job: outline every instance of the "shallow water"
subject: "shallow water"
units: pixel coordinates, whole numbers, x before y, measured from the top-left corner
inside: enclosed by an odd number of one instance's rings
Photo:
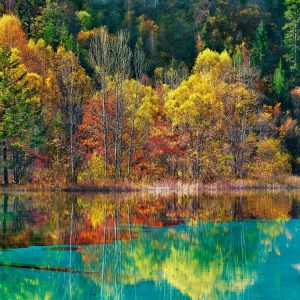
[[[0,195],[0,299],[299,299],[300,289],[300,206],[300,192],[247,192],[207,193],[193,195],[136,193],[132,194],[92,194],[30,193]]]

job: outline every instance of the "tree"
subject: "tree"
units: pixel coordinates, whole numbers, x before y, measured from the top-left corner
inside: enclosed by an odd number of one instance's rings
[[[58,106],[63,120],[63,126],[65,133],[66,141],[65,146],[68,157],[68,174],[71,185],[76,184],[81,158],[78,151],[79,143],[77,134],[79,125],[82,121],[83,108],[84,104],[89,96],[90,90],[90,80],[83,69],[80,65],[77,57],[71,52],[66,50],[62,47],[60,47],[55,56],[55,67],[57,83],[60,95],[59,96]]]
[[[256,35],[253,44],[251,54],[252,62],[261,69],[264,70],[264,66],[268,47],[268,44],[267,33],[265,29],[264,21],[261,21],[256,31]]]
[[[41,14],[37,15],[31,25],[32,29],[32,36],[36,38],[43,38],[46,42],[46,43],[57,48],[60,44],[65,46],[69,36],[69,30],[68,15],[67,6],[59,5],[57,1],[46,1],[46,5],[42,9]]]
[[[76,14],[77,17],[81,26],[82,30],[87,31],[92,29],[93,23],[93,19],[91,15],[88,11],[82,10],[80,12],[79,10]]]
[[[246,165],[250,158],[253,150],[253,146],[255,143],[255,135],[254,126],[258,116],[259,112],[256,94],[251,90],[247,88],[244,84],[239,82],[232,84],[223,83],[217,87],[218,95],[224,106],[224,109],[222,127],[225,140],[228,144],[228,148],[231,159],[231,164],[232,172],[235,177],[241,178],[246,176]]]
[[[281,149],[280,141],[273,138],[268,138],[260,141],[257,145],[256,155],[254,159],[254,163],[250,167],[250,175],[255,178],[260,180],[276,182],[283,176],[290,173],[291,167],[289,163],[290,157],[287,153],[284,153]]]
[[[124,136],[125,152],[128,153],[127,162],[127,176],[131,175],[132,166],[134,166],[138,163],[133,159],[138,151],[141,151],[154,126],[154,115],[158,108],[159,104],[159,99],[155,91],[150,86],[146,86],[135,80],[126,80],[124,83],[124,113],[125,121],[123,126]]]
[[[277,95],[276,96],[280,98],[285,96],[287,90],[286,87],[286,79],[282,64],[282,60],[280,59],[279,63],[276,69],[275,70],[273,78],[272,87],[273,92]],[[282,100],[281,98],[280,100]]]
[[[2,5],[5,12],[6,13],[12,13],[15,5],[16,0],[3,0],[1,4]]]
[[[115,86],[115,103],[114,126],[114,151],[115,173],[115,178],[120,178],[122,173],[121,167],[122,163],[123,155],[123,130],[124,106],[124,102],[123,87],[124,81],[128,78],[130,73],[131,59],[132,54],[128,44],[129,44],[129,36],[127,32],[119,31],[115,39],[113,39],[112,50],[114,54],[113,75],[113,79]]]
[[[102,107],[101,111],[102,113],[103,133],[104,155],[105,177],[108,173],[109,149],[108,139],[109,129],[108,106],[108,81],[112,71],[113,59],[111,55],[111,42],[110,37],[106,29],[102,29],[92,37],[90,48],[89,50],[90,58],[91,62],[95,69],[95,78],[102,92]]]
[[[258,68],[251,63],[251,59],[249,51],[246,47],[244,43],[240,44],[242,45],[237,46],[234,53],[232,58],[235,71],[235,76],[237,81],[240,82],[244,83],[249,89],[254,89],[255,85],[258,81],[260,77],[260,73],[261,73]]]
[[[217,80],[231,76],[232,68],[232,61],[227,51],[223,51],[221,54],[215,51],[208,49],[206,49],[202,52],[200,52],[196,59],[193,69],[193,72],[198,74],[202,74],[202,75],[206,74],[210,75],[213,80]]]
[[[1,72],[0,79],[0,138],[2,149],[3,181],[4,185],[8,185],[9,181],[9,175],[8,171],[11,166],[21,167],[20,159],[30,154],[30,150],[34,148],[39,144],[43,142],[39,126],[41,121],[41,106],[37,95],[37,91],[33,84],[34,79],[24,68],[9,50],[0,49],[0,68]],[[15,182],[18,183],[20,178],[20,168],[17,168],[15,176]],[[12,162],[12,156],[16,160]]]
[[[135,91],[134,96],[131,95],[127,98],[131,99],[135,99],[132,101],[134,102],[130,113],[129,113],[131,121],[130,129],[129,146],[128,153],[127,172],[128,176],[130,176],[131,168],[131,163],[132,157],[134,150],[134,145],[135,125],[136,116],[138,112],[140,105],[142,101],[142,97],[140,83],[139,85],[138,81],[135,87]],[[135,78],[139,81],[142,79],[142,76],[146,69],[147,68],[145,60],[145,55],[140,46],[136,45],[133,58],[133,66]],[[126,108],[131,107],[128,104]]]
[[[11,14],[5,14],[7,15],[3,15],[0,19],[0,43],[1,47],[16,48],[23,50],[26,45],[27,44],[25,35],[22,28],[22,24],[20,20],[15,16]]]
[[[172,89],[173,89],[180,85],[180,83],[188,77],[189,73],[189,71],[186,65],[177,62],[173,59],[170,64],[167,68],[164,68],[160,67],[155,69],[154,72],[155,76],[156,84],[166,84]]]
[[[121,124],[122,130],[122,151],[125,155],[121,163],[121,169],[124,170],[121,175],[134,176],[137,167],[140,162],[138,158],[143,158],[147,157],[147,153],[145,153],[143,148],[154,126],[154,116],[159,104],[159,99],[155,91],[149,86],[145,86],[138,81],[132,79],[130,80],[125,80],[123,84],[123,100],[124,106],[123,119]],[[80,126],[80,132],[82,149],[86,154],[87,161],[86,168],[86,172],[93,168],[93,162],[99,163],[99,174],[102,174],[102,179],[106,177],[116,177],[115,171],[114,148],[115,138],[114,134],[115,118],[115,103],[114,84],[109,85],[107,116],[111,120],[108,130],[107,141],[110,146],[109,151],[109,158],[107,168],[107,173],[105,174],[104,155],[104,142],[103,121],[98,117],[102,115],[102,100],[103,94],[100,92],[96,93],[86,104],[82,123]],[[94,160],[95,156],[98,159]]]
[[[104,157],[106,173],[107,173],[109,154],[109,145],[108,141],[109,129],[109,123],[112,122],[113,126],[113,132],[114,140],[113,144],[114,152],[115,177],[120,178],[121,176],[121,168],[123,153],[123,130],[122,126],[124,115],[123,83],[128,77],[130,72],[131,56],[131,51],[128,44],[129,42],[129,37],[128,33],[121,31],[116,34],[116,36],[110,36],[106,29],[101,29],[92,39],[90,50],[90,58],[95,70],[96,79],[102,91],[103,96],[102,111],[102,117],[104,136]],[[109,105],[108,101],[110,92],[109,85],[110,83],[113,88],[113,96],[109,99],[114,99],[113,108],[113,118],[109,119],[108,114],[108,109]]]
[[[292,97],[292,101],[294,114],[296,118],[300,119],[300,87],[295,87],[294,89],[290,91],[290,93]]]
[[[31,26],[39,7],[45,4],[45,0],[25,0],[27,1],[20,0],[16,0],[15,9],[27,33],[31,34]]]
[[[256,93],[244,83],[240,81],[241,77],[227,52],[219,53],[207,49],[198,55],[193,70],[194,74],[184,81],[174,90],[170,90],[167,94],[165,102],[165,110],[172,123],[174,131],[178,130],[188,149],[187,155],[190,173],[192,177],[199,177],[204,180],[212,180],[222,176],[247,177],[247,165],[251,160],[256,140],[268,134],[267,129],[272,126],[264,125],[271,123],[271,119],[266,117],[265,109],[259,106]]]
[[[145,15],[141,15],[138,20],[139,24],[139,30],[140,36],[141,36],[147,52],[150,57],[154,57],[156,48],[155,46],[157,39],[157,35],[159,27],[158,26],[153,20],[145,18]]]
[[[220,125],[221,116],[223,109],[222,103],[217,99],[211,78],[205,75],[193,74],[187,81],[183,81],[178,88],[169,92],[166,98],[165,107],[167,115],[172,121],[173,126],[181,128],[180,133],[189,135],[188,136],[190,164],[190,174],[194,177],[199,177],[201,170],[201,156],[206,143],[209,138],[215,137]]]
[[[300,2],[297,0],[285,0],[285,4],[286,8],[284,16],[286,20],[286,24],[284,25],[285,35],[285,44],[288,50],[288,60],[290,64],[290,71],[294,74],[298,74],[299,70],[299,66],[300,36],[299,32],[300,26]]]

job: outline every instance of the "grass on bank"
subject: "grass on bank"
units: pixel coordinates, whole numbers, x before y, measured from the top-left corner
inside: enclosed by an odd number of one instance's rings
[[[110,179],[104,180],[80,182],[74,186],[68,186],[64,183],[59,182],[50,184],[46,182],[41,183],[11,184],[8,187],[0,186],[1,190],[26,191],[56,191],[89,192],[122,192],[156,190],[192,191],[203,190],[223,190],[246,189],[300,189],[300,176],[287,176],[276,182],[271,182],[259,180],[249,179],[221,180],[210,183],[203,183],[199,181],[187,181],[168,179],[153,182],[143,181],[117,180],[112,180]]]

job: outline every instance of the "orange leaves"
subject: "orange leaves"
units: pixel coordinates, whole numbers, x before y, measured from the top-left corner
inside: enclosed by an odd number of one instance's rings
[[[1,47],[6,47],[11,49],[13,48],[17,48],[21,50],[23,50],[26,46],[26,37],[24,31],[23,31],[21,22],[15,15],[9,14],[7,15],[3,15],[0,19],[0,43]]]
[[[43,62],[37,50],[32,47],[28,46],[27,42],[27,38],[23,30],[21,22],[16,15],[9,14],[7,15],[3,15],[0,19],[0,47],[8,48],[10,49],[17,48],[20,52],[23,63],[28,67],[30,71],[39,73],[40,75],[42,72]]]
[[[279,131],[279,132],[281,136],[285,136],[288,135],[288,134],[293,132],[297,124],[297,121],[293,119],[290,117],[288,117],[285,121],[285,123],[284,124],[280,126]]]
[[[102,115],[101,104],[101,95],[97,93],[87,102],[84,113],[82,123],[79,127],[80,133],[81,142],[81,146],[89,153],[96,151],[100,153],[99,149],[103,144],[102,124],[102,120],[101,115]]]
[[[94,30],[85,31],[81,31],[79,32],[77,37],[77,41],[82,44],[86,44],[98,31],[97,29],[92,29]]]
[[[296,88],[292,89],[290,93],[292,97],[299,99],[300,99],[300,87],[297,86],[298,87],[294,87]]]
[[[139,17],[140,25],[139,23],[139,28],[140,32],[145,33],[151,33],[149,32],[157,33],[159,27],[155,23],[154,21],[150,19],[146,19],[144,15],[142,15]]]

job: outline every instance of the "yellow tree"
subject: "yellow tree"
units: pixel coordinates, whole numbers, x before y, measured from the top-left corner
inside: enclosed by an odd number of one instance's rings
[[[238,177],[241,177],[245,175],[245,167],[248,160],[250,159],[251,151],[253,151],[253,144],[256,142],[254,129],[254,125],[257,120],[258,111],[257,106],[256,96],[254,92],[246,88],[243,84],[239,83],[229,84],[222,82],[217,89],[218,93],[218,97],[223,104],[224,110],[222,118],[222,129],[229,146],[229,150],[231,157],[231,163],[233,174]]]
[[[267,181],[275,182],[281,179],[285,175],[289,174],[291,170],[291,167],[289,163],[290,157],[287,153],[283,152],[281,148],[280,141],[273,138],[267,138],[258,142],[256,151],[256,155],[254,159],[254,163],[250,165],[250,176],[256,179]]]
[[[154,124],[154,120],[153,117],[159,105],[159,98],[155,91],[149,86],[145,86],[138,81],[132,79],[125,81],[123,89],[124,95],[124,104],[125,108],[126,128],[127,135],[126,139],[128,147],[127,170],[127,175],[130,175],[131,171],[132,159],[136,151],[142,146],[146,139],[149,135]]]
[[[167,115],[172,121],[174,129],[177,128],[183,132],[187,132],[189,136],[189,144],[191,164],[191,172],[192,176],[198,176],[200,173],[200,163],[201,155],[205,147],[206,140],[215,138],[218,131],[221,127],[220,123],[223,109],[222,102],[218,101],[215,88],[211,79],[209,76],[195,74],[190,76],[190,78],[182,83],[177,89],[169,91],[166,97],[165,106]]]
[[[228,80],[232,76],[233,72],[232,64],[232,60],[228,53],[225,51],[220,54],[218,52],[206,49],[202,52],[200,52],[196,59],[195,64],[193,68],[193,73],[196,74],[203,75],[207,76],[207,75],[211,76],[211,79],[216,80]]]
[[[218,100],[222,105],[223,109],[222,114],[222,138],[215,141],[219,142],[223,140],[223,151],[227,152],[227,157],[221,156],[223,158],[215,166],[219,166],[222,161],[231,161],[231,168],[234,175],[238,177],[245,175],[245,167],[250,158],[255,139],[254,125],[258,118],[259,110],[256,93],[247,87],[246,84],[241,82],[234,68],[232,60],[228,53],[225,51],[220,54],[207,48],[197,56],[193,72],[211,78],[212,84]]]
[[[11,14],[4,14],[0,19],[0,46],[2,47],[6,47],[10,49],[13,48],[17,48],[21,50],[25,48],[27,43],[25,34],[22,27],[21,21],[15,15]]]

